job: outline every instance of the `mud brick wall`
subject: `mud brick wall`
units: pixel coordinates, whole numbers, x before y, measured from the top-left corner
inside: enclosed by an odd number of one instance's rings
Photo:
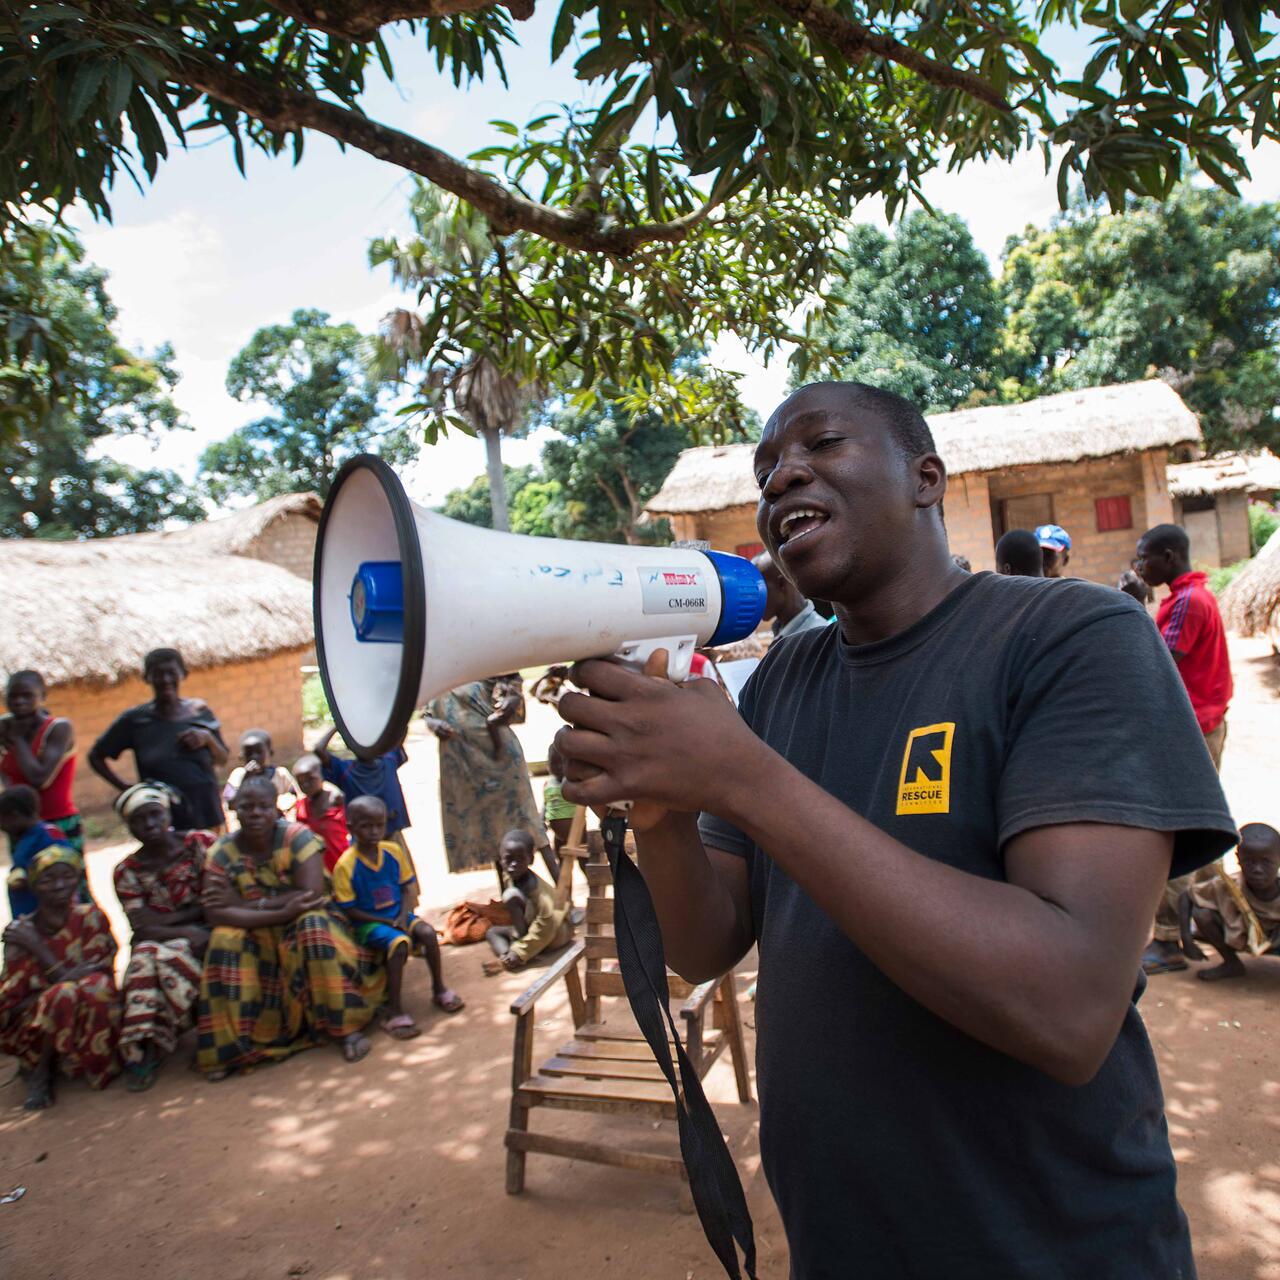
[[[223,736],[233,755],[223,774],[236,764],[238,738],[247,728],[265,728],[272,736],[277,762],[290,765],[302,749],[301,668],[307,649],[280,652],[271,657],[192,672],[183,685],[183,694],[205,700],[221,722]],[[95,740],[121,711],[150,699],[152,691],[139,679],[133,678],[106,687],[81,684],[57,686],[49,690],[48,707],[54,714],[69,718],[74,726],[78,759],[75,789],[76,802],[83,812],[107,811],[116,793],[89,769],[86,758]],[[128,752],[115,763],[116,771],[129,781],[134,779],[133,756]]]

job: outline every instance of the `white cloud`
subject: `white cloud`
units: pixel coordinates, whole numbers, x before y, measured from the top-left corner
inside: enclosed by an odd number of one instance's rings
[[[484,440],[453,431],[434,446],[424,446],[418,458],[402,475],[406,489],[414,501],[425,506],[438,505],[450,490],[465,487],[486,469]],[[550,429],[541,429],[522,439],[503,439],[502,456],[504,464],[514,467],[537,463],[544,444],[556,435]]]

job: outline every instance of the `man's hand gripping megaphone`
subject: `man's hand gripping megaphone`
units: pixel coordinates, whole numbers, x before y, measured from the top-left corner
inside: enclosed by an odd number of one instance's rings
[[[598,813],[630,804],[631,829],[642,832],[659,823],[670,811],[695,813],[711,806],[728,781],[741,778],[758,743],[717,681],[700,679],[677,685],[668,678],[668,651],[658,648],[649,653],[641,669],[614,660],[596,659],[577,663],[570,672],[571,681],[581,692],[565,692],[557,708],[570,727],[559,730],[554,741],[566,761],[565,799],[592,807]]]

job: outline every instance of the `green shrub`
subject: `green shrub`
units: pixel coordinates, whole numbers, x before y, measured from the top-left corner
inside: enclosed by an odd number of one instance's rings
[[[1256,501],[1248,504],[1248,515],[1253,553],[1256,554],[1280,526],[1280,511]]]
[[[1210,589],[1216,596],[1220,596],[1236,575],[1251,562],[1247,559],[1243,559],[1230,565],[1208,570],[1208,585]]]
[[[311,673],[304,678],[302,690],[302,704],[304,725],[311,727],[332,723],[331,712],[326,698],[322,681],[318,673]]]

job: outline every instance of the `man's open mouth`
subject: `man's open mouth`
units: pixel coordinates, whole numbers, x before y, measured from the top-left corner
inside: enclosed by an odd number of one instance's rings
[[[789,513],[783,518],[778,527],[779,539],[779,548],[791,546],[823,526],[830,518],[828,514],[815,508],[800,508]]]

